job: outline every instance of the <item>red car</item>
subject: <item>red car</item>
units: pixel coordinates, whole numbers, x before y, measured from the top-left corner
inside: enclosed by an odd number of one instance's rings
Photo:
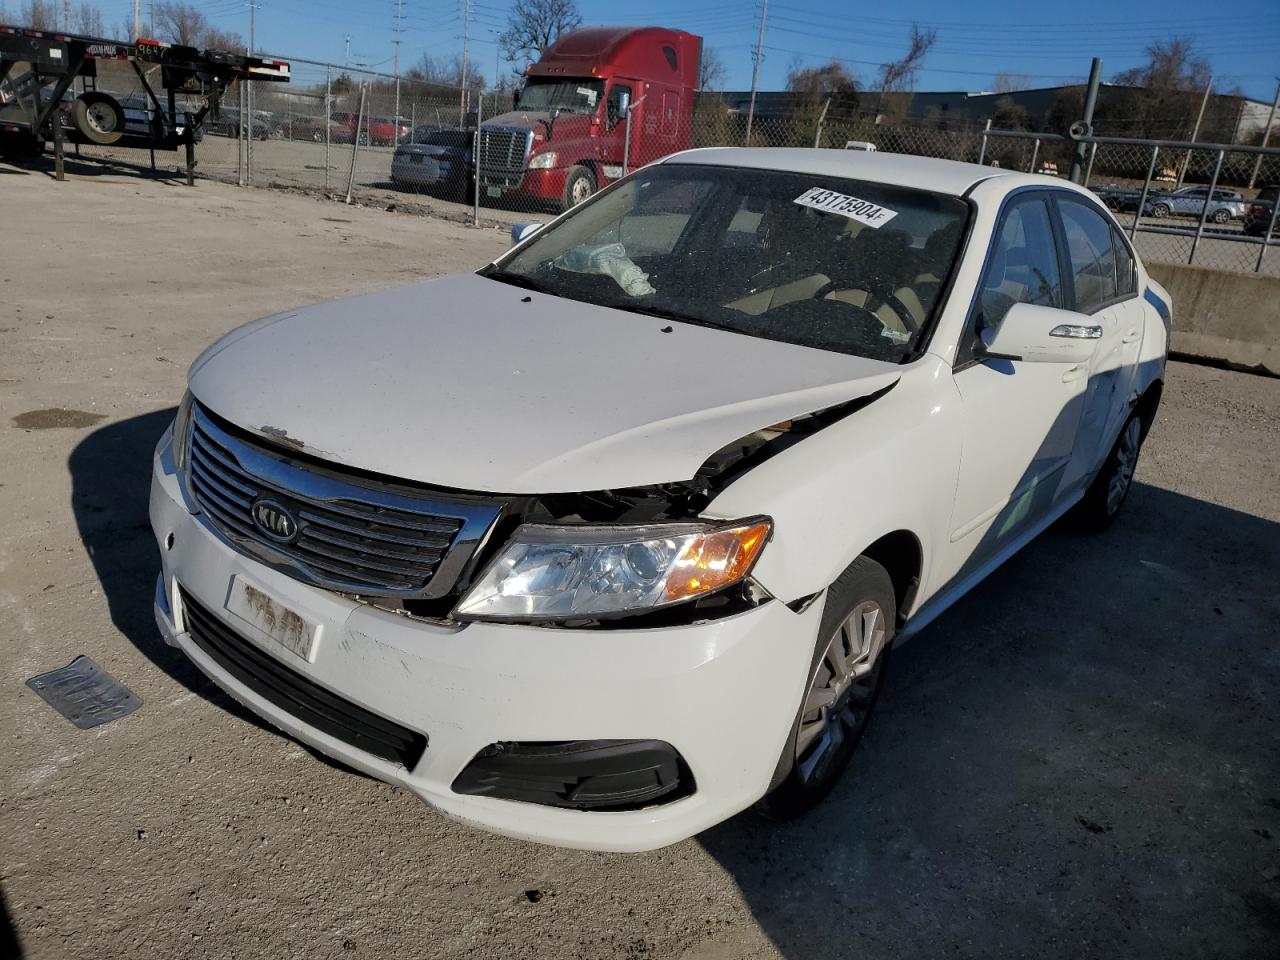
[[[399,142],[409,134],[411,127],[409,122],[402,117],[398,123],[394,118],[387,117],[367,116],[360,123],[359,142],[363,144],[386,145],[393,145]],[[331,116],[332,128],[331,139],[349,143],[355,139],[358,116],[356,112],[336,112]]]

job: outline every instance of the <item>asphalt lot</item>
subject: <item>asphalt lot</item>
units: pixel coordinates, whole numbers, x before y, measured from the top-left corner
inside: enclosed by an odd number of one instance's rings
[[[884,697],[851,776],[806,820],[777,826],[749,812],[699,837],[652,854],[625,856],[564,851],[485,835],[443,819],[411,795],[328,764],[249,717],[158,638],[149,608],[157,562],[146,514],[151,449],[172,413],[188,362],[223,330],[278,309],[482,264],[506,246],[502,231],[203,181],[196,189],[102,171],[62,182],[0,165],[0,677],[0,821],[0,889],[29,958],[544,957],[626,958],[1011,957],[1280,957],[1280,381],[1175,363],[1124,517],[1105,535],[1054,528],[895,656]],[[144,700],[136,714],[87,732],[73,728],[25,687],[25,679],[88,653]]]

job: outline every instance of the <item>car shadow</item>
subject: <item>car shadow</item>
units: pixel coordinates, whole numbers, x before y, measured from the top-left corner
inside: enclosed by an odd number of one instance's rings
[[[1280,524],[1148,485],[1136,484],[1117,523],[1104,535],[1081,534],[1062,521],[1009,561],[920,635],[896,651],[879,708],[848,773],[823,803],[799,820],[775,824],[750,811],[702,834],[698,840],[735,880],[762,931],[787,958],[991,956],[1255,956],[1273,948],[1280,896],[1255,868],[1273,854],[1259,839],[1280,828],[1275,772],[1280,769],[1274,705],[1280,697],[1280,667],[1272,650],[1280,617],[1274,586],[1280,563]]]
[[[154,621],[153,604],[155,581],[159,571],[158,551],[149,522],[149,497],[154,447],[175,416],[175,408],[168,408],[106,425],[92,432],[73,449],[68,462],[72,483],[72,508],[79,533],[106,598],[113,625],[160,670],[179,683],[221,709],[261,729],[292,739],[240,704],[201,673],[181,651],[164,642]],[[366,776],[300,743],[305,749],[330,766],[361,776]]]

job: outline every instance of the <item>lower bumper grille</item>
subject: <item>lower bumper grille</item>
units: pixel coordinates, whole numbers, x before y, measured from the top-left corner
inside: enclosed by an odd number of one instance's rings
[[[230,628],[183,590],[181,596],[187,629],[192,639],[200,649],[244,686],[301,721],[343,742],[380,758],[401,764],[411,770],[421,758],[427,745],[427,737],[344,699],[287,667]]]

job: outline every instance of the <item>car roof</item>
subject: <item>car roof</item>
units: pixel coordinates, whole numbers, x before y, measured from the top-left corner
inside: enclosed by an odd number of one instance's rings
[[[956,161],[877,151],[778,147],[768,148],[719,147],[690,150],[671,155],[661,162],[689,163],[740,167],[844,177],[961,196],[977,183],[996,178],[1006,179],[1010,188],[1025,185],[1057,185],[1077,189],[1075,185],[1056,177],[1027,174],[1017,171]]]

